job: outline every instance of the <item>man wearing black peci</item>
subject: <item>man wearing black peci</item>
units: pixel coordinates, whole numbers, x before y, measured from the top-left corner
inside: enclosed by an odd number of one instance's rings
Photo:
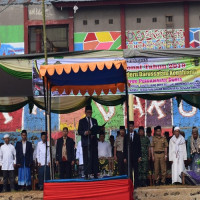
[[[60,179],[64,179],[67,178],[67,179],[71,178],[72,174],[72,167],[70,166],[74,165],[75,156],[74,152],[74,148],[75,144],[72,138],[68,137],[68,129],[69,128],[65,127],[63,129],[63,137],[62,137],[57,140],[56,151],[56,163],[57,167],[59,164],[60,168]]]
[[[132,181],[133,179],[132,173],[134,169],[134,186],[135,190],[137,188],[139,183],[138,180],[138,164],[141,160],[141,144],[139,135],[135,132],[134,131],[134,121],[130,121],[129,123],[130,139],[130,163],[131,177]],[[129,139],[127,134],[126,133],[124,140],[124,162],[127,163],[128,163],[128,139]]]
[[[98,152],[97,129],[95,131],[95,127],[98,127],[98,124],[96,119],[92,118],[92,107],[90,106],[86,106],[85,111],[86,117],[80,120],[79,123],[78,132],[81,137],[83,152],[84,170],[85,178],[88,179],[88,175],[93,174],[94,174],[94,178],[98,178],[97,176],[99,168],[98,159]]]

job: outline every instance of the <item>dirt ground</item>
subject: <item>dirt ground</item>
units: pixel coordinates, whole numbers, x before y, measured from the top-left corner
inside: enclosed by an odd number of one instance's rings
[[[43,191],[26,191],[24,192],[12,192],[0,193],[0,200],[42,200],[43,198]]]

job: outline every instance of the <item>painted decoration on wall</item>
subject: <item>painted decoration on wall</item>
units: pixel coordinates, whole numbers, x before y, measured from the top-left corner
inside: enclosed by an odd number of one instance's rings
[[[43,131],[45,131],[45,114],[44,110],[39,109],[37,106],[34,106],[31,115],[29,112],[29,108],[27,104],[24,108],[24,129],[31,132],[36,132],[36,131],[40,133]],[[52,113],[51,116],[51,126],[52,132],[60,130],[59,129],[59,115],[57,114]]]
[[[157,49],[176,48],[184,48],[185,44],[184,34],[184,30],[182,29],[178,29],[168,30],[168,31],[165,29],[154,29],[152,30],[133,30],[135,31],[130,30],[126,32],[126,40],[127,48],[130,49]]]
[[[112,50],[121,49],[121,33],[120,31],[117,31],[113,32],[91,32],[85,33],[79,32],[74,34],[74,49],[75,51],[90,50]]]
[[[24,54],[24,26],[22,25],[10,25],[8,26],[0,26],[0,56],[11,55]]]
[[[163,134],[166,130],[172,133],[172,126],[180,126],[181,130],[185,131],[186,138],[191,135],[191,131],[193,126],[199,127],[200,121],[200,111],[196,108],[189,105],[186,102],[182,101],[178,107],[176,99],[157,101],[146,100],[136,97],[134,100],[134,116],[135,126],[136,130],[139,126],[149,127],[148,126],[152,127],[152,132],[154,126],[161,125],[163,129]],[[3,135],[7,133],[11,134],[11,142],[14,143],[17,141],[21,140],[20,131],[25,128],[28,132],[28,138],[33,144],[37,144],[40,139],[40,135],[41,131],[44,131],[45,121],[44,111],[36,107],[33,108],[32,114],[29,114],[28,106],[25,106],[24,108],[14,112],[8,113],[0,113],[0,142],[3,142]],[[106,123],[106,132],[108,133],[106,138],[108,139],[109,135],[112,134],[116,136],[116,133],[119,128],[119,126],[124,125],[125,121],[124,114],[124,105],[119,105],[115,107],[109,106],[104,106],[94,102],[92,102],[93,112],[93,117],[97,119],[100,126]],[[69,128],[70,133],[70,137],[74,138],[74,132],[77,133],[79,120],[85,116],[84,108],[80,110],[69,114],[52,114],[52,134],[54,139],[56,139],[62,135],[62,128],[66,126]],[[77,135],[75,140],[78,141],[80,140],[80,136]]]
[[[13,55],[24,54],[24,43],[0,43],[0,56]]]
[[[200,28],[190,28],[190,46],[193,48],[200,48]]]
[[[24,109],[20,109],[14,112],[7,113],[3,112],[5,113],[0,113],[0,132],[13,132],[21,130],[22,124],[22,110]]]

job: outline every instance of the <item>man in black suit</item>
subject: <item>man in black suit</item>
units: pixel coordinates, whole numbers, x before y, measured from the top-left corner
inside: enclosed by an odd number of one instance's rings
[[[26,130],[22,130],[21,134],[22,140],[21,142],[17,142],[16,147],[16,163],[19,168],[18,171],[18,185],[22,187],[21,190],[30,189],[31,183],[31,169],[30,169],[33,162],[33,154],[32,143],[28,141],[27,140],[27,132]]]
[[[98,178],[97,176],[99,168],[98,159],[98,150],[97,131],[95,130],[91,130],[92,128],[97,127],[98,127],[98,124],[96,119],[92,118],[92,107],[90,106],[86,106],[85,111],[86,117],[80,120],[79,123],[78,132],[81,137],[83,152],[84,170],[85,178],[88,179],[88,175],[90,174],[94,174],[94,178]]]
[[[134,131],[134,122],[132,121],[129,122],[130,140],[130,161],[131,177],[132,181],[133,179],[132,172],[134,169],[134,188],[136,189],[138,186],[138,164],[141,160],[141,144],[139,135],[135,132]],[[128,157],[128,141],[129,139],[127,134],[124,139],[124,162],[127,163]]]
[[[60,167],[60,179],[71,178],[72,174],[72,170],[71,166],[74,165],[75,156],[74,151],[74,147],[75,143],[74,143],[73,139],[68,137],[68,129],[69,128],[65,127],[63,129],[63,137],[62,137],[57,140],[56,151],[56,165]]]

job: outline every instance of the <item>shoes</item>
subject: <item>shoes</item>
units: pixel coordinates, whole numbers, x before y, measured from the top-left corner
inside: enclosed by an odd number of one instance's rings
[[[165,185],[165,183],[161,182],[160,185]]]
[[[43,187],[40,187],[39,190],[42,191],[43,189]]]
[[[157,183],[156,181],[155,186],[159,186],[160,185],[158,181]]]
[[[2,190],[3,194],[4,193],[8,191],[5,189]]]
[[[88,180],[89,178],[89,176],[87,175],[85,175],[85,180]]]
[[[94,174],[94,179],[98,179],[98,178],[97,174]]]
[[[11,189],[11,192],[16,192],[16,190],[15,189]]]

